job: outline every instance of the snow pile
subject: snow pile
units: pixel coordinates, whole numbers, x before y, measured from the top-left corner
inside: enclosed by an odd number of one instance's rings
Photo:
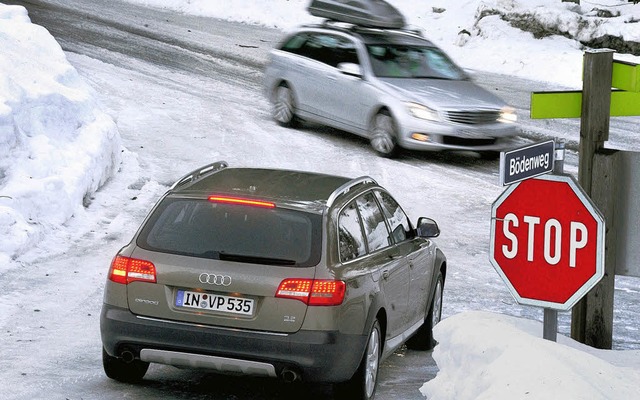
[[[0,240],[0,264],[33,246],[47,233],[55,232],[55,228],[82,211],[83,202],[87,203],[90,197],[112,174],[119,162],[121,147],[120,137],[114,121],[99,109],[92,90],[68,62],[63,51],[53,37],[43,28],[31,23],[24,7],[0,5],[0,128],[0,237],[12,240]]]
[[[640,351],[626,351],[622,352],[597,350],[581,344],[563,336],[558,336],[559,344],[542,338],[542,324],[536,321],[485,312],[475,311],[459,313],[440,322],[433,332],[438,343],[433,353],[439,369],[437,376],[422,386],[421,391],[430,400],[452,399],[460,400],[527,399],[531,400],[562,399],[576,399],[594,400],[637,398],[640,378]],[[624,354],[628,357],[616,357],[616,353]],[[614,364],[605,359],[616,360]]]

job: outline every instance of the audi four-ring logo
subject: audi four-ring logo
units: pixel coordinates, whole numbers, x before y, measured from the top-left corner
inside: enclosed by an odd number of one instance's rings
[[[214,285],[225,286],[229,286],[231,283],[231,277],[226,275],[220,275],[214,274],[202,273],[199,277],[200,282]]]

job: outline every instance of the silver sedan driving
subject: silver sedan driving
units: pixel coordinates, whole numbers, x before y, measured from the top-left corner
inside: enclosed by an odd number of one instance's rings
[[[303,26],[289,33],[271,53],[265,72],[265,91],[273,106],[273,118],[283,126],[295,126],[297,122],[304,120],[326,125],[368,138],[374,150],[382,156],[392,157],[402,148],[416,150],[473,150],[488,158],[494,158],[503,150],[513,147],[513,137],[518,134],[515,110],[498,97],[479,86],[439,48],[426,39],[417,30],[368,28],[333,22],[326,22],[320,25]]]

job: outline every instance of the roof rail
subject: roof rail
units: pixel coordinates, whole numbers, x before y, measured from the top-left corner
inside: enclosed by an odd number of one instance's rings
[[[336,189],[332,192],[327,201],[327,207],[330,207],[335,201],[338,197],[347,193],[352,189],[357,186],[363,184],[372,184],[376,185],[378,183],[374,179],[368,176],[361,176],[363,177],[356,178],[352,180],[347,182]]]
[[[353,25],[350,29],[351,31],[358,32],[394,32],[398,33],[411,34],[424,38],[424,32],[421,28],[415,27],[417,28],[412,28],[407,26],[400,28],[387,28],[369,27],[357,25]]]
[[[417,27],[413,27],[406,25],[400,28],[394,28],[376,27],[359,25],[354,23],[347,22],[331,19],[325,19],[319,23],[303,24],[302,27],[312,28],[316,28],[320,27],[325,28],[331,28],[344,31],[357,33],[376,32],[374,33],[392,32],[415,35],[421,38],[425,38],[424,29]]]
[[[324,19],[321,24],[323,26],[331,26],[341,28],[352,28],[357,25],[352,23],[333,19]]]
[[[187,183],[193,182],[199,179],[228,167],[228,163],[225,161],[218,161],[204,166],[197,169],[185,175],[179,179],[172,185],[170,189],[172,190]]]

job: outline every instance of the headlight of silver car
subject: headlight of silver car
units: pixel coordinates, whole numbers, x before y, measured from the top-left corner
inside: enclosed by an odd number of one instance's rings
[[[423,105],[416,103],[410,102],[406,104],[410,113],[415,117],[421,119],[433,121],[439,121],[440,119],[438,112]]]
[[[513,123],[517,122],[517,116],[514,108],[512,107],[506,106],[501,109],[501,111],[499,121],[500,122]]]

